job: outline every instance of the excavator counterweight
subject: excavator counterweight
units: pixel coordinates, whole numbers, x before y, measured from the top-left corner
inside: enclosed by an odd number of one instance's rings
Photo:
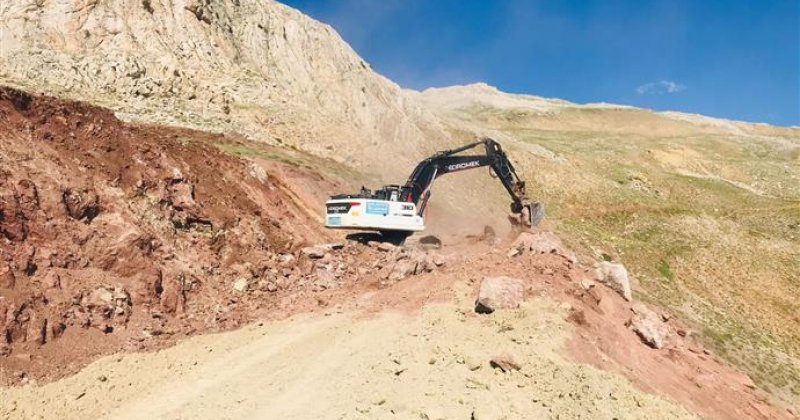
[[[544,209],[541,203],[531,201],[526,197],[525,182],[519,178],[512,164],[499,144],[492,139],[485,138],[479,141],[451,150],[440,151],[419,163],[403,186],[395,185],[387,185],[373,192],[363,187],[359,193],[335,195],[326,203],[326,227],[336,229],[370,230],[381,231],[384,236],[406,236],[425,229],[423,215],[431,194],[431,188],[436,178],[449,173],[489,166],[500,181],[512,199],[509,219],[512,223],[530,227],[538,225],[544,215]],[[475,155],[461,155],[460,153],[483,145],[486,153]]]

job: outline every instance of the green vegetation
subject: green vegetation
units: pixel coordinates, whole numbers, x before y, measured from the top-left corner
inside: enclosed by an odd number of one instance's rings
[[[665,260],[661,260],[657,267],[658,272],[665,278],[668,280],[674,280],[674,275],[671,270],[669,264]]]
[[[303,159],[291,155],[280,149],[268,150],[265,146],[261,146],[246,144],[242,142],[219,142],[214,145],[224,152],[239,157],[257,158],[284,163],[292,166],[299,167],[312,168]]]

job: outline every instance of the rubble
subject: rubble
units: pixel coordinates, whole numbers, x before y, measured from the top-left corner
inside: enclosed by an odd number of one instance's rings
[[[562,256],[569,262],[573,264],[578,261],[574,253],[564,247],[559,237],[553,233],[548,231],[540,231],[534,232],[526,231],[520,233],[507,252],[509,258],[514,257],[528,253],[536,255],[539,254],[548,254],[553,253]]]
[[[11,267],[6,264],[0,263],[0,289],[14,289],[16,282],[16,277]]]
[[[342,249],[345,245],[341,243],[329,243],[327,244],[322,244],[301,248],[301,254],[313,259],[321,259],[325,257],[330,251]]]

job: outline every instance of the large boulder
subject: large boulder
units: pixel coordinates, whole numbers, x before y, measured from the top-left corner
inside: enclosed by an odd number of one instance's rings
[[[622,264],[604,261],[596,265],[594,276],[596,280],[607,285],[619,293],[626,301],[632,301],[632,292],[628,272]]]
[[[485,277],[481,283],[475,306],[475,312],[487,314],[500,309],[513,309],[518,307],[524,301],[524,284],[522,280],[504,276],[497,277]]]
[[[665,344],[669,334],[669,329],[667,325],[659,315],[645,306],[644,304],[638,303],[631,308],[634,314],[630,322],[631,328],[637,333],[644,343],[656,349],[661,349]]]

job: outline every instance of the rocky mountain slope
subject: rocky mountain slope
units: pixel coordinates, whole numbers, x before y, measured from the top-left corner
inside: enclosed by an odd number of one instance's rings
[[[484,84],[427,90],[418,96],[455,134],[467,129],[500,138],[513,155],[533,191],[548,205],[549,219],[575,246],[603,258],[627,258],[641,284],[640,297],[663,304],[703,325],[707,343],[750,373],[758,381],[786,399],[797,401],[800,395],[800,307],[796,298],[800,291],[800,129],[751,124],[676,113],[657,113],[636,108],[607,105],[579,105],[530,96],[506,94]]]
[[[184,0],[168,1],[34,1],[16,0],[0,5],[0,33],[2,37],[0,79],[45,93],[56,94],[108,106],[126,119],[188,126],[216,132],[235,131],[254,139],[293,146],[391,176],[406,176],[407,165],[442,139],[435,122],[416,104],[405,99],[397,85],[373,71],[329,26],[317,22],[298,12],[271,0],[217,1]],[[375,156],[394,156],[390,159],[376,161]]]

